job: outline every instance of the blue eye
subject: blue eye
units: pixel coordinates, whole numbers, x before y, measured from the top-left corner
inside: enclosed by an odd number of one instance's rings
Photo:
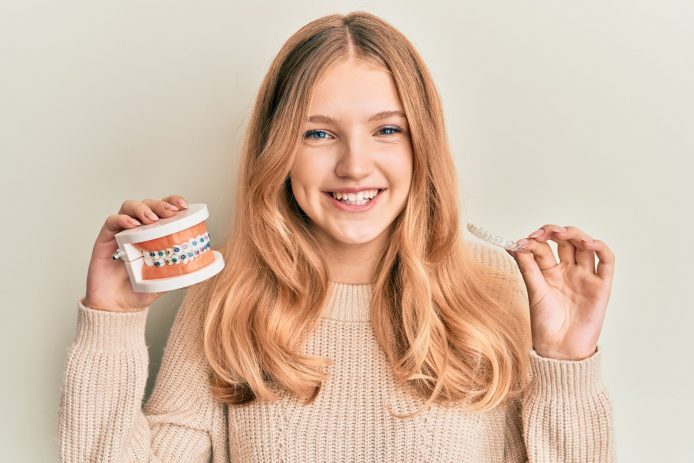
[[[304,133],[304,138],[324,139],[326,138],[325,136],[313,137],[311,136],[314,135],[319,134],[328,135],[327,132],[320,130],[311,130]]]
[[[390,130],[395,131],[389,134],[403,132],[401,131],[403,130],[398,127],[392,126],[390,127],[386,127],[382,128],[379,132],[384,132],[382,131]]]
[[[304,133],[304,138],[310,138],[319,140],[322,139],[326,139],[331,136],[326,132],[322,130],[310,130]],[[390,127],[385,127],[379,130],[377,133],[385,132],[384,135],[392,135],[403,131],[398,127],[392,126],[388,126]]]

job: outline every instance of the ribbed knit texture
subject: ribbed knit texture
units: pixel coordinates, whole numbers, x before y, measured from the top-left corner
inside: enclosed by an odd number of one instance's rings
[[[397,419],[387,413],[388,404],[397,415],[413,411],[424,402],[396,384],[384,353],[377,343],[369,319],[369,303],[373,286],[331,282],[329,299],[321,319],[304,348],[304,352],[333,359],[328,378],[314,403],[307,405],[285,394],[279,402],[259,402],[229,408],[214,401],[208,390],[208,368],[202,351],[202,308],[193,286],[186,292],[168,339],[152,396],[142,405],[148,370],[148,352],[143,333],[149,308],[137,313],[113,313],[87,308],[78,301],[77,331],[69,353],[59,413],[58,440],[63,462],[258,462],[315,462],[338,461],[399,462],[538,462],[615,462],[614,437],[611,403],[600,377],[600,351],[581,361],[546,359],[529,350],[533,382],[521,399],[481,415],[434,404],[415,418]],[[488,290],[500,294],[503,300],[528,297],[515,262],[501,249],[474,243],[476,257],[507,272],[508,278],[498,278]]]

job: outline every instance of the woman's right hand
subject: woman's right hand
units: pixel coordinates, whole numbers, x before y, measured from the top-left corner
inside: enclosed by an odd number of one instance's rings
[[[144,310],[163,294],[155,293],[136,292],[133,288],[123,262],[113,260],[112,256],[118,247],[114,236],[120,231],[137,227],[143,224],[151,224],[162,218],[167,218],[173,216],[180,210],[187,208],[185,200],[179,195],[172,195],[160,200],[146,199],[142,201],[126,200],[122,205],[118,213],[108,216],[94,244],[88,271],[86,295],[82,302],[86,306],[94,309],[117,312],[131,312]]]

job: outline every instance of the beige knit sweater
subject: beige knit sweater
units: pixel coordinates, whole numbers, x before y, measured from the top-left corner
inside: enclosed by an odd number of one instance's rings
[[[600,349],[591,357],[580,361],[545,359],[530,350],[533,383],[524,397],[506,408],[476,415],[457,409],[434,405],[413,419],[391,418],[386,409],[389,402],[397,414],[413,411],[422,401],[403,391],[394,381],[384,355],[373,335],[368,312],[371,284],[331,283],[330,298],[323,315],[304,352],[334,359],[329,378],[312,405],[304,405],[286,394],[282,401],[229,407],[216,403],[208,391],[207,368],[202,349],[199,298],[191,286],[185,295],[168,339],[155,387],[147,403],[142,405],[148,371],[148,351],[144,334],[148,309],[134,313],[113,313],[92,309],[79,303],[76,335],[68,356],[58,423],[58,439],[63,462],[208,462],[297,462],[357,461],[362,462],[615,462],[613,419],[610,400],[600,378]],[[498,279],[490,291],[503,292],[502,297],[528,297],[514,260],[498,248],[475,243],[477,257],[508,272],[509,278]]]

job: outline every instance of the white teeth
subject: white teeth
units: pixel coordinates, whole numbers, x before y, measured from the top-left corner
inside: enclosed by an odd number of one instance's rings
[[[372,190],[364,190],[357,193],[337,193],[331,192],[331,195],[337,199],[346,202],[354,203],[355,202],[361,202],[366,199],[367,201],[371,199],[379,193],[377,189]]]

